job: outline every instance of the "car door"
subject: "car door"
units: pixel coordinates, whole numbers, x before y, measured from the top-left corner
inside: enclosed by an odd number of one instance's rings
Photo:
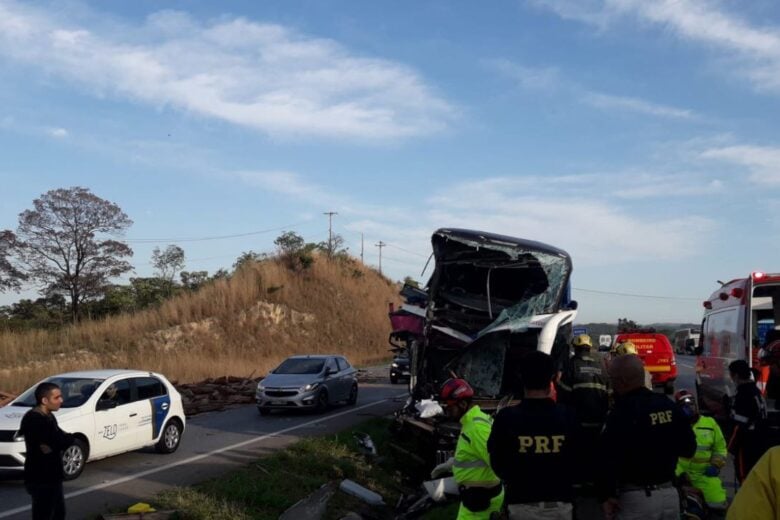
[[[134,384],[140,409],[137,437],[139,445],[151,445],[158,436],[170,411],[171,401],[165,385],[155,376],[134,378]]]
[[[327,385],[331,401],[338,401],[346,399],[345,395],[344,384],[341,372],[334,357],[328,357],[325,365],[326,375],[326,385]]]
[[[101,393],[96,404],[95,415],[95,428],[93,445],[91,447],[91,455],[98,458],[134,449],[137,421],[133,414],[137,415],[136,407],[132,397],[132,386],[130,378],[114,380],[100,388]]]

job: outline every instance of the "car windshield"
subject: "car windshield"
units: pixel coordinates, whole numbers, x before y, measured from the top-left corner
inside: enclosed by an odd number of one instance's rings
[[[284,361],[277,369],[272,372],[275,374],[318,374],[322,371],[325,361],[326,360],[320,358],[316,359],[302,358],[291,358]]]
[[[63,398],[62,408],[74,408],[80,406],[85,403],[103,381],[102,379],[69,377],[54,376],[45,381],[59,386],[62,392]],[[30,388],[14,401],[11,405],[25,407],[33,407],[36,405],[35,392],[37,385]]]

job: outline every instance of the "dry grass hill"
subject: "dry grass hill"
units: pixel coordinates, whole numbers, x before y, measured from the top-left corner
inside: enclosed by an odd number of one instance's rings
[[[275,259],[245,266],[229,279],[217,281],[196,292],[175,297],[155,309],[77,324],[57,331],[34,331],[22,333],[0,333],[0,390],[18,392],[46,375],[73,370],[103,368],[136,368],[158,371],[182,383],[225,375],[256,376],[264,374],[289,355],[304,353],[343,353],[355,364],[371,363],[387,357],[387,337],[390,331],[386,304],[397,299],[397,286],[374,271],[351,260],[329,261],[321,257],[306,271],[293,271]]]

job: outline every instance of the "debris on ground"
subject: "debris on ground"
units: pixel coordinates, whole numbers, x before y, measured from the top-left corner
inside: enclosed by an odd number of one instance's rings
[[[378,455],[377,450],[375,445],[373,441],[369,435],[365,433],[361,432],[355,432],[352,437],[357,441],[359,451],[369,460],[373,459]]]
[[[185,414],[189,416],[210,411],[222,410],[233,406],[254,403],[257,383],[260,378],[255,378],[249,377],[226,376],[217,378],[210,378],[196,383],[174,384],[181,394]]]
[[[14,399],[18,396],[13,394],[0,391],[0,407],[4,406],[8,404]]]
[[[370,490],[351,480],[345,479],[340,483],[339,488],[340,490],[361,500],[372,506],[383,506],[385,503],[381,495],[371,490]]]
[[[279,520],[320,520],[324,515],[326,511],[328,502],[335,492],[334,485],[329,483],[322,486],[316,491],[307,497],[299,501],[285,511],[279,516]]]

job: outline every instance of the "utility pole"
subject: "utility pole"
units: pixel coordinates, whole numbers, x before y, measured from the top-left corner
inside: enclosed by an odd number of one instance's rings
[[[332,217],[339,214],[336,212],[330,211],[328,212],[324,212],[323,214],[328,216],[329,220],[329,226],[328,247],[328,256],[331,257],[332,255]]]
[[[379,274],[382,275],[382,248],[386,246],[386,244],[380,240],[376,245],[379,249]]]
[[[361,264],[364,264],[364,233],[361,232],[361,252],[360,256],[361,260]]]

